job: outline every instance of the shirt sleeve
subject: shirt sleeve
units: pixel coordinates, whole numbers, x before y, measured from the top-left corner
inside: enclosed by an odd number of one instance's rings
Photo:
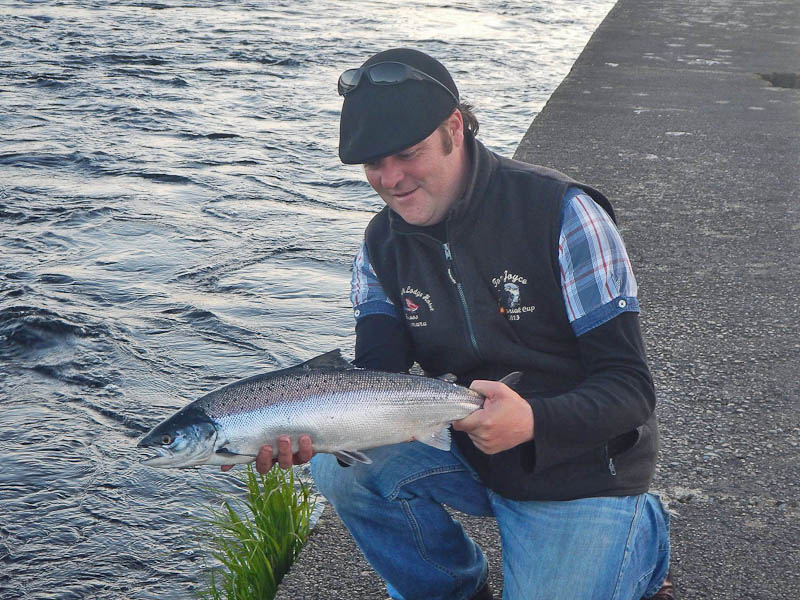
[[[351,296],[356,322],[355,366],[392,372],[407,372],[413,363],[413,345],[405,321],[383,289],[374,270],[370,264],[366,245],[363,243],[353,262],[353,273],[351,285]]]
[[[534,397],[529,399],[535,418],[535,471],[539,472],[557,464],[567,462],[644,424],[655,410],[656,398],[639,325],[637,286],[622,239],[609,215],[580,189],[571,188],[565,196],[559,250],[562,290],[568,316],[576,335],[579,353],[587,375],[585,380],[571,391],[552,397]]]
[[[590,196],[578,188],[572,187],[565,196],[559,245],[559,258],[562,292],[568,317],[576,336],[580,336],[624,312],[639,312],[637,285],[623,241],[612,219]]]
[[[382,314],[402,320],[401,315],[382,287],[373,268],[370,263],[366,244],[363,243],[353,262],[350,297],[354,312],[354,316],[357,321],[366,316],[376,314]]]

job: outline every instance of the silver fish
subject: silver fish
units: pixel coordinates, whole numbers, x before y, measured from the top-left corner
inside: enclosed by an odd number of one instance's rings
[[[270,444],[277,453],[277,436],[284,434],[290,435],[295,453],[299,435],[310,434],[315,452],[332,453],[345,463],[372,462],[362,451],[379,446],[415,440],[445,450],[450,448],[449,424],[470,414],[482,406],[484,398],[477,392],[455,384],[453,375],[438,379],[414,375],[398,374],[356,368],[342,358],[338,349],[296,366],[243,379],[220,388],[192,402],[155,427],[138,443],[139,447],[158,450],[157,456],[143,459],[141,463],[155,467],[189,467],[203,464],[220,465],[252,462],[263,445]],[[501,381],[512,385],[520,373],[513,373]]]

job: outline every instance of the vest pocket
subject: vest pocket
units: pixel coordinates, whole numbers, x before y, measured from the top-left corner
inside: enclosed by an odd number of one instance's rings
[[[634,449],[640,439],[642,426],[615,437],[603,446],[603,461],[604,467],[611,476],[616,476],[617,472],[618,461]]]
[[[606,445],[609,458],[618,458],[624,455],[633,449],[638,442],[641,436],[642,426],[640,426],[635,429],[622,434],[609,441]]]

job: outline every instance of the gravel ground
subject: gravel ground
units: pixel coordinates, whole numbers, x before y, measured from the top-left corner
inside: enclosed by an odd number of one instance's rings
[[[655,486],[668,500],[675,514],[672,522],[673,572],[679,599],[775,599],[800,597],[798,480],[800,338],[798,334],[800,146],[800,89],[774,86],[770,81],[797,86],[797,78],[771,75],[800,72],[800,6],[796,0],[751,1],[739,0],[620,0],[593,36],[573,68],[521,141],[516,158],[557,168],[604,190],[614,203],[640,287],[643,329],[658,391],[662,446]],[[328,510],[281,588],[278,599],[384,599],[386,592],[333,512]],[[462,518],[464,524],[490,557],[494,588],[501,589],[499,539],[491,519]]]

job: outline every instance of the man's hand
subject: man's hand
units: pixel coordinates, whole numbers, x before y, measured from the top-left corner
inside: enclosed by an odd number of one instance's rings
[[[276,462],[281,468],[286,469],[290,468],[294,464],[302,464],[308,462],[314,454],[312,444],[312,438],[308,435],[302,435],[298,440],[299,447],[297,453],[292,454],[290,436],[284,435],[278,437],[278,455],[275,459],[272,446],[268,445],[264,445],[260,449],[256,459],[256,470],[260,473],[264,474],[268,472]],[[223,465],[220,470],[225,471],[230,470],[235,465]]]
[[[453,428],[467,433],[477,448],[487,454],[494,454],[507,450],[534,438],[534,416],[530,404],[505,384],[495,381],[475,380],[470,388],[486,397],[483,408],[460,420],[453,423]]]

